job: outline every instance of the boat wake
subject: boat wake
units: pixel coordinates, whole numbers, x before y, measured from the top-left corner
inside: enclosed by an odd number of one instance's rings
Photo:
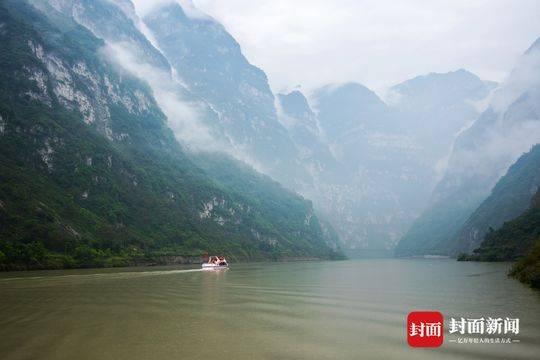
[[[82,274],[45,275],[41,276],[30,276],[12,277],[0,279],[0,283],[4,282],[19,281],[48,279],[46,280],[75,279],[98,279],[96,278],[111,279],[128,278],[150,276],[168,275],[185,273],[202,272],[204,269],[176,269],[172,270],[157,270],[143,271],[109,272],[100,273]]]

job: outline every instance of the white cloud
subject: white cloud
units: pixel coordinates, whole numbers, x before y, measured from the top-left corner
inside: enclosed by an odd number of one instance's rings
[[[195,18],[207,18],[208,15],[195,6],[192,0],[132,0],[136,8],[139,15],[144,16],[154,8],[160,6],[176,2],[180,4],[185,14],[190,17]]]
[[[131,0],[134,5],[135,5],[137,13],[141,16],[144,16],[155,7],[174,2],[174,0]]]
[[[331,82],[357,81],[380,91],[386,87],[420,74],[431,72],[445,72],[465,67],[484,78],[500,81],[510,70],[519,56],[540,34],[540,2],[536,0],[511,1],[503,0],[436,0],[432,1],[414,0],[404,1],[382,0],[259,0],[195,0],[195,5],[223,23],[241,45],[249,60],[266,71],[275,92],[299,84],[309,89]]]
[[[105,56],[135,76],[147,82],[151,87],[155,98],[158,104],[167,117],[169,126],[174,133],[179,141],[185,145],[189,144],[193,149],[218,150],[216,141],[211,135],[209,130],[204,125],[202,119],[202,111],[200,103],[187,101],[182,97],[181,90],[183,85],[178,81],[169,73],[154,67],[145,62],[140,60],[132,53],[130,43],[108,43],[102,51]]]
[[[466,178],[472,175],[479,175],[494,182],[524,153],[530,150],[540,140],[540,124],[537,118],[529,120],[522,121],[511,126],[490,128],[484,135],[481,146],[478,146],[473,149],[456,149],[451,158],[447,174],[451,177],[459,177]]]
[[[532,52],[521,58],[510,75],[499,87],[493,94],[491,101],[491,105],[497,112],[502,112],[520,96],[526,91],[532,88],[540,86],[540,51],[537,50]]]

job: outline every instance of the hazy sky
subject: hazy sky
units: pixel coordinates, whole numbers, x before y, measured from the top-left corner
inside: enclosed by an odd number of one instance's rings
[[[196,6],[220,21],[239,42],[247,58],[266,72],[275,92],[299,85],[308,90],[326,83],[356,81],[381,92],[386,87],[415,76],[431,72],[443,72],[465,68],[489,80],[502,80],[512,67],[518,57],[540,34],[540,0],[410,0],[406,1],[386,0],[193,0]],[[140,9],[147,8],[153,0],[136,0]]]

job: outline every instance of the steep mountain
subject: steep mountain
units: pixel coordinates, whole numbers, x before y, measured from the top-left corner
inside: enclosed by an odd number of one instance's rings
[[[277,94],[277,103],[278,117],[280,121],[287,130],[290,137],[298,150],[298,157],[313,179],[313,183],[309,183],[306,187],[300,190],[300,192],[309,192],[314,187],[315,183],[326,182],[335,182],[341,169],[341,164],[336,160],[324,138],[323,134],[319,127],[317,114],[312,110],[305,96],[300,91],[296,90],[286,94]]]
[[[359,84],[330,85],[316,91],[308,102],[299,91],[273,96],[264,72],[248,62],[234,38],[215,19],[174,2],[158,6],[141,20],[129,0],[31,0],[33,4],[52,17],[58,12],[71,18],[107,43],[102,52],[119,66],[148,83],[176,138],[186,149],[198,151],[224,152],[270,176],[287,187],[312,200],[319,214],[330,221],[350,248],[391,249],[425,207],[439,171],[439,166],[457,129],[471,122],[476,110],[472,103],[482,98],[491,86],[464,70],[443,74],[432,74],[405,82],[392,89],[393,101],[388,106],[372,91]],[[429,127],[440,130],[437,141],[419,134]],[[451,118],[454,126],[447,129],[440,126]],[[432,95],[444,89],[440,96]]]
[[[202,169],[194,164],[192,155],[184,151],[175,138],[149,86],[103,54],[104,42],[76,22],[51,8],[42,13],[25,2],[12,0],[0,3],[0,179],[0,268],[29,268],[113,265],[122,265],[164,255],[199,255],[201,251],[223,252],[237,259],[274,259],[284,257],[333,257],[331,232],[317,221],[310,203],[236,162],[223,160],[231,174],[235,174],[234,183],[218,180],[208,166]],[[86,6],[95,6],[97,11],[107,13],[97,2],[87,2]],[[123,12],[116,11],[107,14],[117,16]]]
[[[283,188],[282,185],[265,175],[255,172],[248,164],[243,164],[223,153],[201,153],[191,155],[195,162],[218,184],[224,188],[242,195],[247,203],[254,208],[264,211],[264,217],[271,229],[287,229],[288,233],[287,237],[274,230],[275,235],[273,241],[290,242],[286,245],[291,249],[288,254],[276,252],[275,247],[267,245],[269,251],[273,251],[276,258],[288,256],[292,258],[302,256],[307,257],[342,258],[339,238],[332,226],[317,217],[310,202],[290,191]],[[264,235],[254,230],[254,234],[257,239],[265,240]],[[303,248],[312,249],[311,253],[302,250]],[[319,249],[324,249],[323,253]]]
[[[489,230],[479,248],[475,249],[471,255],[461,254],[457,260],[489,261],[512,261],[517,260],[510,270],[509,274],[522,282],[530,285],[535,288],[540,288],[540,190],[538,190],[531,201],[530,207],[520,215],[514,219],[504,223],[500,229],[496,230],[491,229]]]
[[[402,210],[395,195],[402,187],[403,181],[388,181],[387,166],[394,164],[382,164],[380,157],[386,145],[397,149],[396,141],[408,141],[395,132],[383,132],[370,121],[383,123],[381,130],[388,124],[391,111],[374,93],[354,83],[333,89],[321,89],[315,101],[321,109],[316,113],[310,107],[304,96],[299,91],[278,95],[276,100],[270,90],[265,74],[245,59],[238,44],[219,23],[207,16],[189,16],[178,4],[174,3],[157,8],[143,19],[151,31],[159,47],[189,91],[203,99],[219,116],[210,126],[230,141],[231,155],[246,154],[243,159],[288,187],[313,200],[320,213],[339,229],[339,233],[351,247],[373,246],[380,248],[391,247],[410,221],[395,213]],[[376,192],[383,185],[401,187],[394,192],[387,190],[383,198]],[[362,170],[366,167],[379,174],[377,178]],[[398,223],[398,229],[387,229],[389,223]],[[402,172],[416,172],[406,165]],[[361,126],[368,126],[369,133],[362,131]],[[373,210],[368,207],[379,203],[378,209]],[[356,155],[366,153],[361,159]],[[365,102],[357,102],[365,97]],[[368,140],[373,145],[365,145]]]
[[[101,11],[86,8],[93,4],[84,0],[62,0],[88,14],[98,13],[98,18],[88,15],[84,16],[83,25],[107,42],[107,54],[120,65],[149,83],[160,106],[168,117],[168,123],[181,143],[186,147],[198,151],[219,151],[228,153],[270,175],[303,194],[303,190],[313,182],[308,173],[315,168],[303,163],[286,130],[277,119],[273,96],[269,89],[265,74],[259,69],[249,64],[242,54],[238,45],[219,23],[202,13],[195,17],[189,17],[178,4],[174,3],[157,8],[145,20],[149,25],[152,17],[162,16],[159,29],[149,28],[138,18],[129,0],[99,0]],[[168,68],[162,68],[153,62],[156,53],[166,58]],[[74,11],[52,4],[58,9],[78,21],[81,17]],[[137,41],[143,32],[153,43]],[[103,32],[100,28],[102,21],[113,31]],[[254,95],[255,91],[261,95],[259,100]],[[130,35],[119,37],[116,33]]]
[[[112,60],[118,65],[149,84],[159,106],[168,118],[168,124],[177,138],[185,147],[209,150],[232,150],[232,144],[214,124],[219,123],[219,115],[204,99],[191,92],[164,55],[157,47],[156,41],[150,31],[138,16],[130,0],[29,0],[33,5],[54,21],[58,22],[59,13],[88,29],[98,38],[102,39],[106,44],[101,51],[103,55]]]
[[[151,31],[159,46],[181,80],[193,94],[200,97],[218,116],[210,126],[230,141],[231,154],[245,157],[246,161],[262,168],[265,172],[293,189],[301,182],[311,181],[298,157],[298,152],[287,131],[278,120],[273,95],[264,72],[247,61],[235,39],[225,30],[223,26],[208,16],[189,17],[180,5],[174,2],[157,8],[144,18],[145,23]]]
[[[517,159],[533,145],[540,141],[540,59],[538,45],[533,45],[524,55],[507,80],[494,92],[488,107],[470,127],[460,133],[454,144],[445,175],[436,187],[429,207],[401,240],[396,250],[398,256],[430,254],[445,254],[456,255],[459,231],[469,217],[487,196],[497,181]]]
[[[163,70],[168,70],[169,66],[168,62],[162,54],[151,44],[150,40],[139,31],[140,25],[132,4],[129,0],[30,0],[29,2],[34,6],[45,12],[49,15],[55,17],[55,21],[63,21],[55,12],[66,15],[74,21],[88,29],[97,37],[112,43],[128,43],[133,51],[136,57],[144,58],[149,64]]]
[[[540,191],[537,191],[531,200],[527,209],[516,217],[506,222],[497,230],[490,229],[486,234],[480,246],[474,250],[471,256],[469,256],[470,259],[486,261],[512,261],[527,254],[534,246],[538,239],[540,239]]]
[[[498,229],[507,221],[514,219],[529,207],[532,197],[537,191],[540,185],[540,145],[536,145],[530,152],[520,157],[517,162],[512,165],[504,176],[497,182],[490,195],[474,212],[468,219],[458,234],[456,246],[453,250],[453,253],[470,253],[479,246],[485,235],[491,229]]]

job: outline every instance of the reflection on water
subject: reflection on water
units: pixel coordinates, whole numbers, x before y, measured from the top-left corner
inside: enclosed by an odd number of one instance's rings
[[[192,268],[113,269],[14,273],[0,274],[0,359],[196,359],[203,358],[238,359],[383,359],[396,358],[427,359],[436,358],[534,359],[540,352],[540,294],[505,276],[508,264],[459,263],[452,260],[422,260],[369,259],[337,262],[312,262],[271,264],[233,264],[229,271],[205,272]],[[410,310],[440,310],[445,316],[464,317],[499,316],[519,317],[521,322],[520,344],[466,344],[446,343],[439,349],[412,349],[407,346],[405,336],[405,317]]]

